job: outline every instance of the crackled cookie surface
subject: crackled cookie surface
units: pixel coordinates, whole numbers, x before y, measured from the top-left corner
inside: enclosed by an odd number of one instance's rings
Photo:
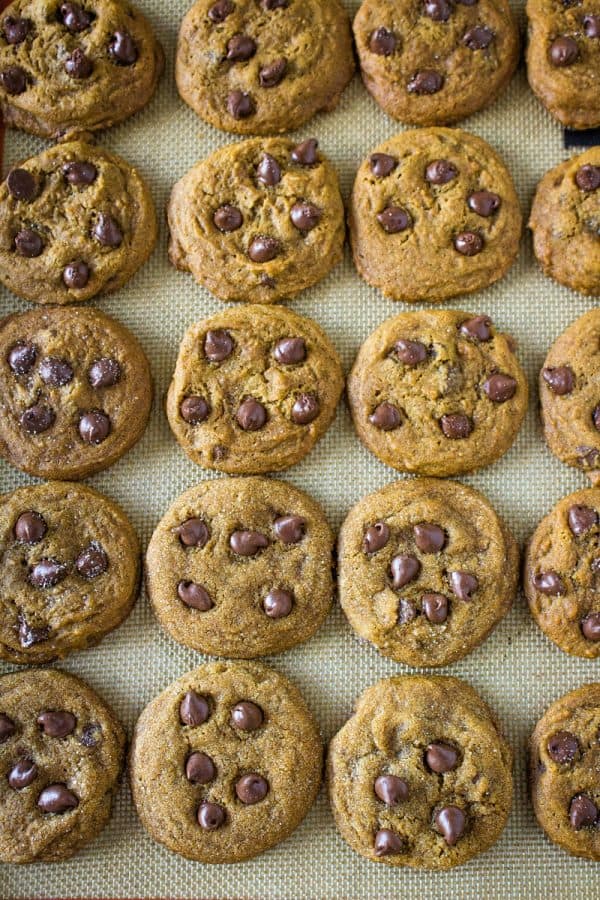
[[[354,31],[364,84],[374,98],[389,115],[403,122],[418,125],[451,124],[490,104],[512,76],[518,62],[519,41],[517,28],[506,0],[420,0],[364,0],[354,21]]]
[[[545,634],[565,652],[587,658],[597,658],[600,654],[600,552],[599,548],[600,524],[600,488],[591,488],[578,491],[562,499],[540,523],[532,537],[527,550],[524,587],[532,615]]]
[[[164,65],[163,53],[144,15],[131,3],[124,4],[118,0],[87,0],[82,4],[57,0],[14,0],[0,16],[0,110],[5,123],[44,137],[56,139],[69,132],[93,131],[122,121],[146,105],[154,92]]]
[[[123,763],[126,734],[109,707],[84,681],[59,671],[38,669],[0,676],[0,860],[6,863],[56,862],[70,857],[102,830],[110,817],[112,802]]]
[[[491,284],[506,274],[517,255],[521,230],[521,216],[518,199],[510,175],[498,154],[480,138],[457,129],[431,128],[403,132],[380,145],[361,165],[356,176],[349,207],[350,236],[355,265],[364,279],[394,300],[439,302],[453,296],[478,290]]]
[[[370,335],[360,348],[347,383],[348,398],[355,427],[361,440],[380,460],[399,470],[434,476],[456,475],[488,465],[503,455],[515,441],[527,407],[528,391],[526,377],[515,356],[511,338],[497,331],[489,317],[452,310],[403,313],[385,322]]]
[[[283,482],[261,478],[234,478],[202,482],[180,496],[159,523],[149,544],[147,556],[147,590],[161,626],[178,642],[211,655],[245,658],[277,653],[309,638],[321,625],[332,601],[332,534],[320,506],[303,492]]]
[[[129,613],[135,600],[139,571],[139,548],[136,535],[124,512],[109,499],[89,488],[74,484],[54,482],[23,487],[0,498],[0,657],[12,663],[30,664],[50,661],[96,643],[106,634],[119,625]]]
[[[505,827],[512,803],[512,752],[498,729],[488,706],[468,684],[451,677],[400,676],[379,681],[359,696],[354,714],[330,742],[327,767],[331,805],[338,829],[352,848],[370,860],[395,866],[446,869],[461,864],[495,844]]]
[[[263,307],[256,305],[228,310],[192,326],[184,336],[167,401],[167,413],[172,430],[185,451],[198,464],[233,474],[245,474],[281,470],[294,464],[309,452],[331,423],[343,388],[343,372],[337,352],[325,334],[315,322],[281,307]]]
[[[343,204],[335,171],[319,152],[316,139],[308,139],[297,145],[285,138],[250,140],[221,148],[189,171],[173,188],[168,208],[170,235],[170,259],[176,267],[191,272],[196,279],[222,300],[270,303],[292,296],[321,280],[341,258],[345,232]]]
[[[538,822],[551,840],[573,855],[600,861],[600,788],[598,782],[598,771],[600,767],[600,683],[589,683],[561,697],[550,706],[537,724],[530,740],[530,769],[532,802]]]
[[[85,300],[100,293],[113,292],[126,283],[151,254],[157,235],[156,215],[149,189],[136,170],[124,160],[102,149],[83,142],[69,142],[54,147],[13,167],[0,187],[0,281],[20,297],[41,304],[63,304]]]
[[[334,110],[354,71],[352,43],[348,16],[339,0],[198,0],[184,17],[179,35],[175,73],[180,96],[199,116],[215,127],[240,134],[270,134],[299,128],[317,112]]]
[[[429,479],[398,481],[362,499],[351,510],[340,530],[338,556],[340,603],[356,633],[375,644],[383,654],[413,666],[440,666],[465,656],[479,645],[507,612],[516,592],[518,576],[518,549],[513,537],[483,495],[458,483]]]
[[[152,399],[152,386],[148,362],[140,345],[131,333],[116,321],[94,309],[54,307],[9,316],[0,323],[0,455],[17,467],[37,477],[65,480],[81,478],[110,466],[137,442],[146,427]]]
[[[321,780],[322,748],[317,726],[297,687],[270,668],[258,664],[223,661],[203,665],[174,682],[147,706],[137,723],[132,746],[130,772],[133,796],[139,817],[153,838],[178,854],[207,863],[234,862],[251,858],[287,838],[300,823],[314,802]]]

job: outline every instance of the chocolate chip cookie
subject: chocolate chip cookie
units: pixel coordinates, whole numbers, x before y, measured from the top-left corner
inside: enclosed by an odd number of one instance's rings
[[[139,545],[131,523],[115,503],[90,488],[68,483],[51,482],[21,488],[0,498],[0,657],[12,663],[29,664],[47,662],[95,644],[125,620],[135,602],[139,573]]]
[[[57,0],[13,0],[0,18],[0,112],[6,124],[46,138],[57,139],[65,134],[87,132],[108,127],[124,120],[145,106],[154,92],[164,66],[163,53],[145,17],[132,3],[119,0],[85,0],[82,4]]]
[[[598,232],[600,220],[600,147],[593,147],[584,153],[564,162],[547,172],[538,184],[528,225],[532,232],[534,252],[544,273],[570,288],[585,294],[600,295],[600,245],[598,239]]]
[[[354,71],[351,33],[348,16],[340,0],[198,0],[184,17],[179,35],[175,72],[178,89],[183,100],[204,120],[217,128],[240,134],[270,134],[299,128],[318,112],[334,110]]]
[[[359,273],[367,282],[395,300],[439,302],[456,295],[472,292],[488,286],[506,274],[517,257],[522,222],[518,199],[509,173],[499,155],[480,138],[457,129],[433,128],[406,131],[381,144],[358,169],[349,206],[350,235],[355,265]]]
[[[321,507],[305,493],[286,483],[265,478],[233,478],[201,482],[180,496],[164,516],[152,536],[147,553],[147,591],[161,626],[179,643],[210,655],[246,658],[278,653],[310,638],[323,623],[332,601],[332,534]]]
[[[130,774],[133,799],[143,825],[154,839],[182,856],[207,863],[236,862],[254,857],[288,837],[304,818],[316,798],[321,780],[322,748],[317,726],[298,689],[284,677],[261,664],[220,661],[201,666],[174,682],[147,706],[136,725],[131,751]]]
[[[284,308],[253,305],[228,310],[192,326],[184,337],[167,399],[167,413],[172,430],[183,449],[199,465],[233,474],[259,473],[284,469],[296,463],[310,451],[332,422],[344,383],[343,371],[337,352],[326,335],[314,321],[300,316]]]
[[[367,689],[357,701],[355,712],[329,744],[328,773],[330,799],[337,827],[352,849],[374,862],[422,868],[447,869],[463,863],[492,846],[501,837],[512,803],[512,754],[487,705],[468,684],[452,677],[399,676],[382,680]]]
[[[600,71],[600,12],[593,4],[585,4],[571,0],[526,0],[529,38],[527,53],[527,69],[530,86],[547,110],[566,127],[578,130],[600,126],[600,101],[597,88]]]
[[[512,338],[497,331],[489,317],[452,310],[403,313],[384,322],[365,341],[359,351],[347,383],[348,400],[356,431],[366,447],[385,463],[401,471],[438,476],[456,475],[486,466],[497,460],[513,445],[527,409],[528,389],[526,377],[515,355]]]
[[[395,482],[359,501],[348,514],[339,534],[338,561],[340,602],[351,625],[360,636],[372,642],[386,656],[412,666],[442,666],[467,655],[486,638],[510,608],[516,592],[518,577],[518,549],[514,538],[483,495],[458,483],[433,479],[415,479]]]
[[[491,104],[513,75],[519,56],[519,35],[508,2],[503,0],[364,0],[354,20],[354,32],[364,84],[379,105],[392,117],[402,122],[417,125],[451,124]]]
[[[592,488],[578,491],[562,499],[539,524],[528,545],[525,563],[524,588],[532,616],[547,636],[564,651],[573,655],[588,658],[597,658],[600,654],[600,552],[598,548],[600,535],[600,488]]]
[[[250,140],[223,147],[195,166],[174,186],[168,207],[168,218],[171,237],[169,251],[171,262],[178,268],[192,273],[195,279],[222,300],[270,303],[293,296],[323,279],[342,257],[345,230],[343,206],[336,171],[320,153],[316,139],[308,139],[297,145],[285,138]]]
[[[532,802],[538,822],[551,840],[573,855],[600,861],[600,786],[598,782],[598,772],[600,768],[600,683],[585,684],[555,701],[547,710],[536,726],[530,740],[530,770]]]
[[[7,461],[31,475],[58,480],[79,479],[112,465],[138,441],[146,427],[152,400],[152,385],[148,361],[136,338],[119,323],[95,309],[53,307],[7,316],[0,324],[0,453]]]
[[[148,187],[135,168],[124,160],[102,149],[83,142],[72,142],[58,145],[12,168],[4,182],[0,184],[0,281],[17,295],[40,304],[63,304],[85,300],[98,294],[115,291],[127,282],[152,253],[157,237],[156,213]]]
[[[123,763],[125,740],[124,730],[109,707],[84,681],[57,670],[36,669],[0,676],[0,860],[6,863],[56,862],[70,857],[99,834],[110,818],[112,803]]]

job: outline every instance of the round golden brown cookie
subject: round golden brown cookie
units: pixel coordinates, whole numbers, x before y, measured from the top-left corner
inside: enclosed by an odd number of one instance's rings
[[[154,92],[163,69],[164,56],[147,20],[132,3],[119,0],[84,0],[83,4],[53,0],[14,0],[0,18],[0,111],[5,123],[43,137],[57,139],[65,134],[87,132],[108,127],[127,118],[146,105]]]
[[[317,140],[309,139],[298,145],[285,138],[249,140],[221,148],[195,166],[174,186],[168,206],[170,237],[169,256],[176,268],[192,272],[195,279],[222,300],[270,303],[293,296],[323,279],[342,257],[345,231],[343,203],[335,170],[317,150]]]
[[[530,778],[533,807],[539,824],[554,843],[576,856],[600,861],[600,786],[598,780],[600,765],[600,683],[587,683],[559,698],[546,711],[535,727],[530,743]]]
[[[240,134],[270,134],[299,128],[318,112],[334,110],[355,70],[350,25],[347,13],[339,0],[198,0],[184,17],[179,34],[175,73],[178,89],[183,100],[203,119],[217,128]]]
[[[327,336],[313,320],[302,317],[284,308],[253,305],[230,309],[192,326],[184,336],[167,400],[167,413],[172,430],[183,449],[199,465],[233,474],[254,474],[285,469],[297,462],[307,454],[331,424],[344,384],[343,370],[337,353]]]
[[[600,295],[600,244],[598,240],[598,222],[600,218],[600,147],[594,147],[580,155],[573,157],[548,171],[538,184],[528,225],[533,234],[533,243],[535,255],[545,274],[572,289],[586,294]]]
[[[113,798],[124,761],[125,732],[108,705],[82,680],[57,670],[36,669],[0,676],[0,860],[6,863],[56,862],[70,857],[99,834],[109,820]]]
[[[360,636],[371,642],[386,656],[412,666],[443,666],[468,654],[483,641],[509,610],[516,592],[519,572],[517,543],[484,496],[460,483],[431,479],[397,481],[359,501],[349,513],[339,532],[338,567],[340,602],[351,625]]]
[[[328,776],[330,799],[337,827],[352,849],[374,862],[422,868],[446,869],[463,863],[495,844],[506,825],[512,802],[512,754],[487,705],[468,684],[452,677],[398,676],[382,680],[367,689],[357,700],[355,713],[329,743]]]
[[[381,144],[359,168],[353,188],[349,209],[350,236],[355,265],[359,273],[367,282],[395,300],[439,302],[456,295],[472,292],[488,286],[506,274],[517,257],[522,222],[518,199],[509,173],[499,155],[482,139],[457,129],[433,128],[406,131]]]
[[[166,513],[153,534],[147,553],[147,591],[161,626],[179,643],[211,655],[247,658],[277,653],[308,639],[318,630],[327,615],[333,595],[332,566],[333,536],[320,506],[308,495],[287,483],[265,478],[229,478],[202,482],[181,495]]]
[[[8,316],[0,324],[0,455],[15,466],[32,475],[59,480],[79,479],[112,465],[138,441],[146,427],[152,400],[152,384],[148,361],[138,341],[124,326],[95,309],[51,307]]]
[[[254,857],[287,838],[305,817],[317,795],[321,781],[322,747],[317,725],[298,689],[284,677],[261,664],[220,661],[201,666],[175,681],[146,707],[137,723],[131,749],[130,776],[134,802],[143,825],[154,839],[182,856],[206,863],[236,862]]]
[[[530,86],[547,110],[566,127],[577,129],[593,128],[600,125],[600,101],[597,86],[600,75],[600,15],[594,5],[579,2],[550,0],[527,0],[528,33],[527,68]]]
[[[362,344],[347,382],[348,401],[356,430],[364,445],[382,461],[399,470],[427,475],[444,476],[460,474],[486,466],[497,460],[513,445],[527,409],[528,389],[526,377],[515,355],[511,337],[497,331],[489,317],[453,310],[403,313],[384,322]]]
[[[156,214],[149,189],[137,171],[124,160],[102,149],[83,142],[73,142],[58,145],[12,168],[4,182],[0,184],[0,281],[17,295],[40,304],[63,304],[85,300],[98,294],[115,291],[127,282],[152,253],[157,235]]]
[[[600,532],[600,488],[591,488],[578,491],[562,499],[539,524],[528,545],[525,563],[524,588],[532,616],[547,636],[565,652],[585,658],[597,658],[600,654],[600,551],[598,547]]]
[[[135,601],[139,575],[139,546],[135,531],[122,510],[113,502],[90,488],[63,482],[51,482],[21,488],[0,498],[0,657],[12,663],[29,664],[48,662],[97,643],[127,617]]]
[[[519,40],[518,31],[507,0],[400,0],[364,0],[354,20],[354,33],[364,82],[367,89],[386,112],[397,120],[414,125],[451,124],[487,106],[494,101],[514,73],[519,57]]]

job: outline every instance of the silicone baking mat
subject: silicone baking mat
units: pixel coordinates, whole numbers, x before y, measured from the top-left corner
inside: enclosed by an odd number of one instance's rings
[[[547,705],[559,695],[600,676],[600,661],[583,661],[563,655],[535,626],[520,595],[511,612],[485,644],[466,659],[441,671],[465,678],[481,692],[498,713],[516,755],[514,809],[503,837],[492,850],[448,874],[394,868],[370,863],[352,852],[335,830],[324,789],[302,826],[284,843],[252,861],[232,866],[207,866],[181,859],[151,841],[137,820],[126,783],[121,787],[110,824],[94,843],[66,863],[21,867],[0,865],[1,900],[60,897],[187,898],[393,898],[505,898],[600,897],[599,873],[592,862],[573,859],[549,843],[535,822],[525,789],[524,748],[528,733]],[[149,356],[156,385],[156,401],[146,435],[131,453],[89,483],[123,504],[146,544],[163,511],[180,492],[209,474],[188,461],[170,433],[162,407],[182,333],[192,322],[221,310],[221,303],[167,263],[167,231],[161,217],[161,239],[148,265],[119,293],[96,300],[97,305],[132,328]],[[513,332],[532,387],[530,411],[515,446],[499,463],[463,480],[485,492],[522,542],[542,515],[564,494],[586,485],[585,477],[556,461],[544,445],[538,425],[535,379],[554,337],[595,303],[551,282],[538,272],[527,235],[517,263],[504,280],[487,290],[444,305],[491,315],[499,327]],[[233,139],[201,123],[177,96],[172,74],[177,29],[189,0],[140,0],[166,49],[167,67],[157,95],[143,114],[100,136],[99,141],[137,165],[150,183],[158,209],[162,212],[171,186],[195,161]],[[146,703],[179,675],[204,661],[201,655],[177,645],[159,630],[143,592],[129,621],[95,648],[69,657],[61,667],[84,677],[112,704],[129,731]],[[358,640],[336,605],[320,632],[306,644],[267,661],[298,684],[318,718],[325,740],[330,738],[350,714],[355,696],[380,677],[408,671]],[[513,174],[526,214],[539,176],[566,156],[562,132],[530,94],[522,68],[494,107],[469,119],[464,125],[499,149]],[[315,451],[282,476],[320,499],[336,528],[354,501],[398,477],[359,445],[343,402],[334,424]],[[385,299],[356,275],[349,254],[327,279],[291,302],[296,311],[313,317],[329,332],[348,369],[361,342],[380,322],[408,307]],[[374,105],[356,76],[335,113],[315,118],[297,137],[316,135],[339,171],[344,195],[348,195],[356,168],[372,148],[402,128]],[[6,139],[5,167],[41,149],[41,141],[10,131]],[[0,462],[0,486],[5,492],[28,481],[27,477]],[[0,313],[26,309],[26,305],[0,287]],[[359,0],[348,0],[348,10],[354,14]]]

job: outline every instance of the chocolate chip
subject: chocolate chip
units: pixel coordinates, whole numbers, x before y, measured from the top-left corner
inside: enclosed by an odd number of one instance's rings
[[[31,173],[24,169],[20,168],[15,168],[9,172],[6,181],[8,190],[12,197],[20,201],[29,202],[36,197],[38,188],[36,179]]]
[[[459,327],[460,332],[466,337],[481,342],[488,342],[492,337],[492,321],[488,316],[480,315],[465,321]]]
[[[510,376],[502,373],[498,373],[489,377],[483,384],[483,390],[491,401],[497,403],[503,403],[514,397],[517,387],[517,380]]]
[[[379,829],[375,835],[374,844],[374,852],[377,857],[399,854],[405,850],[405,841],[396,833],[389,829]]]
[[[138,51],[134,41],[130,34],[125,31],[120,30],[115,32],[110,40],[108,50],[109,57],[117,64],[127,66],[133,65],[138,60]]]
[[[412,621],[416,618],[417,612],[415,604],[411,601],[401,597],[398,604],[397,623],[400,625],[406,624]]]
[[[51,784],[44,789],[39,796],[37,803],[38,807],[45,813],[61,814],[78,807],[79,801],[75,794],[71,791],[63,784]]]
[[[566,587],[561,577],[555,571],[548,571],[533,576],[533,584],[536,590],[548,596],[558,596],[566,593]]]
[[[79,33],[87,29],[95,17],[93,14],[85,10],[78,4],[70,2],[65,2],[60,5],[60,20],[71,33]]]
[[[264,263],[270,261],[275,258],[280,254],[282,248],[280,242],[271,236],[260,235],[252,240],[248,249],[248,255],[253,262],[260,263]]]
[[[268,11],[272,11],[281,8],[286,8],[289,4],[289,0],[261,0],[261,3],[264,9]]]
[[[200,584],[190,581],[183,580],[179,582],[177,586],[177,593],[180,600],[188,607],[202,611],[207,611],[213,608],[214,604],[207,590]]]
[[[364,552],[368,554],[375,553],[387,545],[390,537],[390,528],[383,522],[378,522],[373,525],[368,527],[364,533],[362,546]]]
[[[41,404],[35,404],[25,410],[22,414],[20,419],[20,423],[23,430],[29,434],[40,434],[48,430],[54,425],[55,419],[55,414],[53,410],[46,406]]]
[[[568,522],[570,530],[575,536],[579,536],[585,533],[598,523],[598,513],[593,509],[583,505],[573,505],[568,512]]]
[[[19,632],[19,640],[22,647],[27,649],[34,645],[45,641],[49,638],[50,630],[48,626],[37,627],[33,627],[24,619],[20,617]]]
[[[413,530],[414,534],[415,542],[419,550],[425,553],[436,553],[443,549],[446,543],[447,539],[445,531],[438,525],[424,522],[414,526]]]
[[[180,405],[180,414],[184,421],[193,426],[197,425],[206,420],[210,413],[210,407],[208,403],[203,397],[197,396],[191,396],[184,398]]]
[[[304,339],[299,337],[291,337],[282,339],[276,344],[273,350],[273,356],[281,365],[294,365],[305,361],[307,354],[306,345]]]
[[[441,417],[440,424],[442,431],[447,438],[454,440],[467,439],[473,431],[473,422],[469,417],[463,414],[446,414]]]
[[[26,91],[28,82],[28,76],[24,69],[16,65],[8,67],[0,72],[0,84],[6,91],[10,95],[20,95]]]
[[[235,9],[234,3],[230,0],[218,0],[208,11],[208,18],[214,23],[222,23]]]
[[[381,153],[371,154],[370,161],[371,170],[376,177],[383,178],[388,177],[397,166],[398,162],[395,158],[387,154]]]
[[[422,596],[422,603],[423,611],[427,619],[433,624],[441,624],[446,621],[448,614],[448,600],[444,595],[437,593],[427,593]]]
[[[592,413],[592,419],[595,429],[600,432],[600,403],[594,409]]]
[[[262,88],[271,88],[279,85],[285,76],[287,69],[287,61],[285,57],[281,57],[262,67],[259,71],[259,83]]]
[[[20,790],[30,785],[36,778],[38,774],[38,769],[35,763],[31,759],[23,758],[15,764],[8,774],[8,782],[11,788],[15,790]]]
[[[549,58],[552,65],[556,67],[566,67],[572,65],[577,59],[579,55],[579,50],[577,42],[573,38],[566,36],[561,36],[553,41],[549,50]]]
[[[571,393],[575,386],[575,375],[570,366],[562,366],[560,367],[552,367],[544,368],[541,373],[543,379],[554,394],[561,396]]]
[[[79,80],[87,78],[93,73],[93,63],[80,48],[76,48],[71,55],[66,60],[64,66],[65,70],[71,77]]]
[[[583,445],[576,447],[576,452],[580,455],[578,459],[578,464],[584,468],[587,467],[594,467],[597,465],[600,455],[599,451],[595,448]]]
[[[306,533],[306,521],[303,517],[296,515],[285,515],[277,518],[274,523],[274,530],[277,538],[285,544],[295,544],[301,541]]]
[[[321,220],[322,216],[322,210],[313,204],[306,202],[301,202],[293,205],[290,211],[290,218],[294,226],[299,230],[303,232],[307,232],[315,228]]]
[[[294,423],[298,425],[307,425],[313,422],[317,418],[320,413],[320,404],[318,399],[313,393],[306,393],[298,396],[293,405],[291,412],[291,418]]]
[[[481,190],[470,194],[467,201],[469,208],[481,217],[491,217],[500,207],[501,203],[501,199],[498,194],[485,190]]]
[[[104,441],[109,435],[111,430],[111,423],[109,418],[103,411],[97,410],[91,410],[80,417],[78,429],[81,439],[86,443],[92,445],[98,445]]]
[[[83,728],[80,739],[80,743],[87,748],[94,748],[102,741],[102,727],[97,723],[90,723]]]
[[[64,269],[62,276],[65,287],[73,289],[82,289],[88,284],[90,276],[90,268],[84,261],[80,260],[67,264]]]
[[[293,594],[289,591],[281,589],[272,589],[266,596],[263,602],[263,608],[266,615],[271,618],[276,619],[287,617],[292,611],[294,600]]]
[[[453,242],[455,249],[464,256],[471,257],[477,255],[483,250],[484,244],[483,238],[476,232],[467,231],[459,234],[454,237]]]
[[[269,790],[268,782],[261,776],[255,773],[251,773],[243,776],[236,782],[235,791],[238,798],[241,802],[247,805],[251,805],[262,801],[266,796]]]
[[[204,521],[199,518],[190,518],[176,527],[175,531],[182,545],[188,547],[204,548],[209,538],[209,531]]]
[[[277,185],[281,180],[281,169],[276,159],[269,154],[264,153],[257,167],[257,180],[265,186],[270,187]]]
[[[586,15],[583,19],[584,32],[587,37],[595,39],[600,37],[600,16],[596,15]]]
[[[453,593],[460,599],[467,602],[472,599],[472,594],[478,589],[479,583],[476,577],[466,572],[458,571],[452,571],[448,573],[451,586]]]
[[[255,111],[254,103],[250,94],[239,90],[235,90],[229,93],[227,100],[227,110],[232,117],[237,120],[241,120],[250,117]]]
[[[12,371],[18,375],[23,375],[28,373],[35,364],[37,357],[37,348],[30,342],[20,341],[11,347],[7,355],[7,361]]]
[[[401,339],[394,344],[394,354],[398,360],[407,365],[413,367],[424,361],[427,357],[427,349],[423,342]]]
[[[31,31],[32,24],[30,20],[22,17],[7,16],[3,21],[3,33],[8,44],[13,45],[17,45],[23,42]]]
[[[260,532],[248,530],[237,530],[232,533],[229,540],[230,547],[234,554],[245,557],[251,557],[257,555],[261,550],[266,548],[269,544],[268,539]]]
[[[223,329],[215,329],[207,332],[204,341],[204,356],[211,362],[221,362],[230,356],[233,351],[234,346],[234,342],[229,332]]]
[[[3,713],[0,713],[0,744],[1,744],[9,740],[9,738],[13,736],[16,731],[16,727],[14,721],[7,715]]]
[[[241,701],[235,705],[231,711],[231,724],[236,728],[243,731],[254,731],[261,727],[265,718],[262,709],[257,705],[250,701]]]
[[[237,423],[242,430],[252,432],[262,429],[266,423],[268,418],[266,409],[263,404],[253,398],[246,398],[240,405],[235,416]]]
[[[392,431],[399,427],[402,421],[400,413],[396,406],[388,402],[383,402],[377,406],[369,417],[369,422],[375,427],[383,431]]]
[[[569,818],[571,826],[574,830],[580,830],[585,827],[594,826],[598,817],[599,811],[592,799],[584,794],[580,794],[571,800],[569,808]]]
[[[421,565],[418,559],[412,555],[397,555],[392,559],[390,568],[392,577],[392,585],[396,590],[415,580],[419,575],[421,569]]]
[[[452,14],[452,7],[448,0],[425,0],[424,7],[424,14],[434,21],[446,22]]]
[[[600,167],[598,166],[588,164],[579,168],[575,175],[575,182],[580,189],[586,192],[591,192],[597,190],[600,186]]]
[[[197,821],[201,828],[208,831],[212,831],[222,827],[226,820],[226,811],[222,805],[210,802],[202,802],[197,813]]]
[[[407,92],[419,95],[431,95],[440,91],[444,83],[444,79],[442,75],[433,70],[423,70],[416,73],[407,85]]]
[[[34,545],[40,542],[47,532],[47,526],[43,517],[40,513],[33,511],[27,511],[20,514],[14,526],[14,535],[16,540],[24,544]]]
[[[428,745],[426,749],[424,758],[426,766],[433,772],[439,774],[443,774],[453,770],[459,765],[459,753],[455,747],[445,742],[435,742]]]
[[[257,47],[255,41],[249,36],[242,34],[236,34],[229,39],[227,46],[226,58],[231,61],[235,62],[240,61],[246,61],[255,55]]]
[[[66,565],[52,558],[43,558],[30,569],[29,576],[29,582],[35,587],[42,589],[53,587],[60,583],[68,574]]]
[[[74,377],[74,372],[72,367],[66,360],[54,357],[47,357],[41,361],[39,371],[40,376],[43,382],[51,386],[63,386],[69,383]]]
[[[391,206],[386,208],[377,214],[377,220],[384,231],[389,234],[399,233],[405,230],[411,226],[412,222],[411,218],[404,208]]]
[[[391,775],[383,775],[376,778],[374,784],[374,792],[379,799],[388,806],[395,806],[408,798],[408,783],[403,779],[397,776]]]
[[[547,744],[547,750],[550,757],[554,762],[563,765],[572,763],[576,757],[579,751],[579,746],[577,738],[571,733],[566,731],[559,731],[549,738]]]
[[[82,551],[78,556],[75,562],[75,566],[77,571],[80,576],[91,580],[96,578],[105,573],[109,567],[109,560],[107,555],[103,548],[98,544],[94,542]]]
[[[65,178],[68,183],[75,186],[88,186],[94,183],[98,175],[98,171],[95,165],[89,162],[83,161],[71,161],[63,165],[62,171]]]
[[[393,54],[396,48],[397,42],[396,38],[393,32],[382,26],[376,29],[371,33],[369,41],[369,47],[371,51],[377,55],[384,56],[389,56]]]
[[[434,820],[437,827],[444,838],[447,845],[454,846],[462,835],[465,829],[466,819],[464,812],[459,808],[455,806],[447,806],[439,810],[436,814]]]
[[[92,230],[92,235],[101,245],[113,248],[119,247],[123,240],[123,234],[117,222],[111,215],[99,213],[95,224]]]
[[[425,171],[425,177],[428,182],[435,185],[444,185],[457,177],[458,171],[455,165],[449,161],[444,159],[439,159],[431,162],[427,167]]]
[[[202,725],[209,719],[210,713],[210,709],[209,704],[206,698],[191,690],[184,695],[180,703],[179,710],[180,720],[182,724],[194,727]]]
[[[474,51],[485,49],[491,44],[495,36],[494,32],[489,28],[485,26],[475,26],[467,31],[463,37],[463,44],[471,50]]]
[[[291,160],[295,163],[302,166],[312,166],[318,163],[319,159],[317,154],[318,142],[315,138],[309,138],[297,145],[291,152]]]
[[[75,730],[77,722],[76,718],[71,712],[64,710],[48,711],[41,712],[38,716],[36,721],[44,734],[52,738],[63,738],[71,734]]]
[[[40,235],[35,231],[28,228],[24,228],[16,234],[14,241],[15,249],[18,254],[26,258],[36,258],[42,254],[44,247],[44,243]]]
[[[118,361],[114,358],[104,357],[93,362],[88,372],[88,380],[91,386],[96,389],[111,387],[117,384],[122,376],[121,367]]]
[[[591,612],[581,621],[581,628],[583,635],[587,640],[597,642],[595,641],[600,641],[600,612]]]
[[[185,774],[188,781],[199,784],[207,784],[214,780],[216,773],[216,767],[212,759],[206,753],[200,752],[192,752],[186,761],[185,768]]]

